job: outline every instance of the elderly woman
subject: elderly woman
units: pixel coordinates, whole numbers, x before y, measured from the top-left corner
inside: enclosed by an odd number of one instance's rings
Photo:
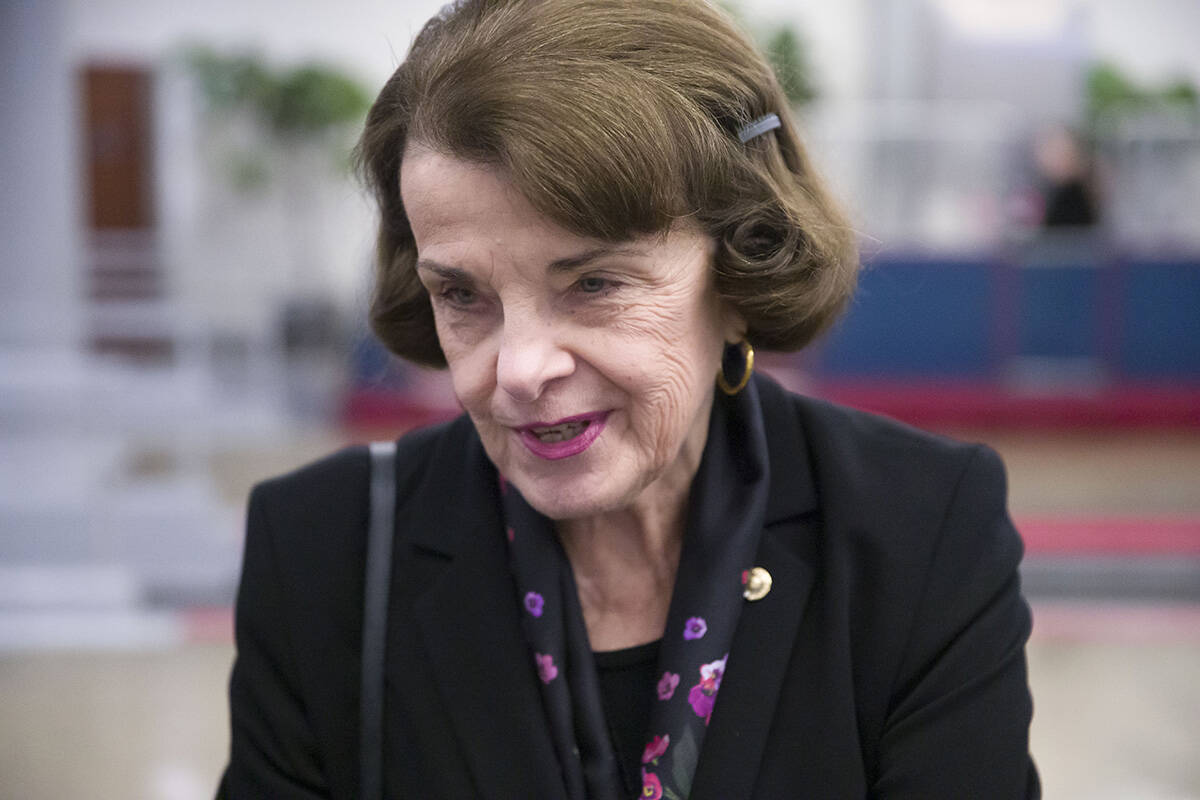
[[[358,151],[381,211],[373,328],[395,353],[419,364],[447,367],[465,416],[398,441],[382,694],[365,711],[383,715],[380,739],[360,744],[369,463],[365,448],[353,448],[254,489],[237,611],[238,655],[231,682],[232,753],[221,791],[234,798],[356,798],[364,793],[359,765],[379,747],[385,795],[406,798],[1019,798],[1039,792],[1026,741],[1031,709],[1023,650],[1031,620],[1017,583],[1021,543],[1006,514],[1004,473],[996,454],[800,396],[752,374],[754,348],[795,351],[811,341],[847,302],[857,265],[852,234],[815,177],[770,67],[721,12],[699,0],[463,0],[428,23],[372,108]]]

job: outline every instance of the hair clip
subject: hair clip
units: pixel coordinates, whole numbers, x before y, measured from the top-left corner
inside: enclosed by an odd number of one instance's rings
[[[776,113],[769,113],[743,126],[738,132],[738,137],[743,144],[767,132],[777,129],[781,127],[781,122]]]

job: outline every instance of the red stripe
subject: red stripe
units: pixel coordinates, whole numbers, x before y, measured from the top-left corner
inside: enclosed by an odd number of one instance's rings
[[[1021,516],[1015,521],[1029,553],[1037,555],[1048,554],[1179,555],[1200,556],[1200,515],[1126,516],[1073,516]]]
[[[404,430],[440,422],[451,419],[461,413],[459,409],[452,407],[439,407],[414,401],[400,390],[357,390],[347,395],[342,410],[342,422],[348,426],[360,428],[389,427]]]
[[[821,380],[812,393],[832,401],[896,418],[920,426],[1009,426],[1045,428],[1128,427],[1200,427],[1200,385],[1133,385],[1096,389],[1082,387],[1023,392],[1016,388],[987,382],[887,381]]]
[[[192,643],[227,643],[233,641],[233,610],[229,607],[198,607],[184,610],[181,615],[185,641]]]

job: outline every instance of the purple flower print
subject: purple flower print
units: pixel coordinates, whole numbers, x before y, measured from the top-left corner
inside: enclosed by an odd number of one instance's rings
[[[538,618],[542,616],[544,608],[544,599],[542,595],[536,592],[529,591],[524,598],[524,607],[533,617]]]
[[[684,640],[694,640],[703,637],[707,631],[707,625],[705,620],[700,617],[693,617],[686,620],[683,636]]]
[[[642,773],[643,781],[643,786],[641,796],[644,800],[660,800],[663,796],[663,788],[660,779],[653,773],[648,773],[643,769]]]
[[[706,726],[711,719],[711,715],[715,701],[715,695],[702,683],[689,689],[688,700],[696,715],[704,718]]]
[[[500,492],[503,495],[507,494],[508,483],[504,475],[498,473],[498,484]]]
[[[728,656],[728,652],[722,658],[700,667],[700,671],[702,679],[707,680],[714,680],[718,689],[719,687],[726,667],[726,663]]]
[[[558,676],[558,668],[553,662],[553,656],[548,654],[535,653],[535,659],[539,676],[543,683],[548,684]]]
[[[717,693],[720,687],[728,654],[720,659],[700,667],[701,681],[689,690],[688,700],[697,716],[704,717],[706,726],[710,720]]]
[[[511,527],[506,527],[506,536],[509,543],[513,542],[515,537],[515,530]]]
[[[667,734],[661,736],[655,735],[652,741],[646,745],[642,756],[642,763],[647,764],[657,761],[666,751],[670,742],[670,736]]]
[[[661,678],[657,685],[657,694],[659,699],[664,701],[671,699],[680,681],[680,675],[668,671],[663,673]]]

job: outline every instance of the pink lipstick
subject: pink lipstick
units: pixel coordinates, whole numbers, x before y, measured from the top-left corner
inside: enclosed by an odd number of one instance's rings
[[[590,447],[603,430],[609,412],[605,411],[579,415],[547,423],[539,422],[516,429],[523,443],[533,454],[548,460],[557,460],[567,458],[581,453]]]

